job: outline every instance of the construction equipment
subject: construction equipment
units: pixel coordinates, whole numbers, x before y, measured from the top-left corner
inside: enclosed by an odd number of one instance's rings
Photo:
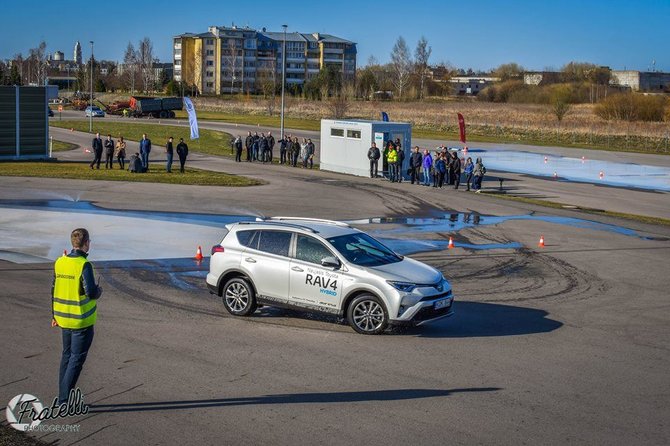
[[[147,116],[164,119],[169,118],[174,118],[175,116],[174,110],[181,110],[183,107],[183,99],[179,97],[155,98],[149,97],[131,96],[129,103],[131,111],[131,115],[135,117]]]

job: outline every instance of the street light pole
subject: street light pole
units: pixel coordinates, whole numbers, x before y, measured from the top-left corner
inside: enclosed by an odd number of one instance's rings
[[[94,42],[90,40],[91,50],[90,73],[90,103],[89,126],[89,133],[92,133],[92,127],[93,107],[93,71],[94,73],[93,66],[93,48]]]
[[[281,106],[280,129],[280,136],[283,141],[284,137],[284,115],[285,93],[285,78],[286,56],[286,37],[287,25],[282,25],[284,32],[283,44],[282,53],[282,75],[281,98]]]

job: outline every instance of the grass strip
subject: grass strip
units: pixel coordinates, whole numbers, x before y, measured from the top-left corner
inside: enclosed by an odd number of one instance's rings
[[[90,169],[88,163],[66,162],[2,162],[0,166],[0,176],[11,176],[91,180],[138,182],[189,185],[224,186],[231,187],[253,186],[263,184],[261,181],[247,177],[219,172],[215,172],[189,168],[183,174],[178,172],[178,167],[171,173],[165,172],[163,165],[154,167],[146,173],[140,174],[131,173],[126,170],[120,170],[116,164],[114,169]]]
[[[140,141],[144,132],[152,142],[153,150],[160,152],[165,145],[169,136],[174,138],[174,148],[182,137],[191,150],[207,154],[222,156],[231,156],[230,134],[213,130],[199,129],[200,140],[190,141],[190,129],[184,126],[166,125],[132,120],[131,122],[93,119],[93,132],[99,132],[103,138],[110,133],[115,140],[122,135],[126,141]],[[49,122],[51,126],[75,130],[88,133],[89,125],[88,121],[79,120]]]

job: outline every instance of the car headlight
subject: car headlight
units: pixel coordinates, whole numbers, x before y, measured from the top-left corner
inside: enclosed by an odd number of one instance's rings
[[[416,284],[407,282],[393,281],[387,281],[387,284],[388,283],[396,289],[403,292],[410,292],[414,290],[417,286]]]

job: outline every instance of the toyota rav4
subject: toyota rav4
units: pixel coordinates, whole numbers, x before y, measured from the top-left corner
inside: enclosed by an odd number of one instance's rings
[[[380,334],[390,325],[416,325],[452,315],[453,299],[451,285],[438,270],[415,260],[397,254],[371,236],[342,222],[304,218],[274,217],[255,221],[227,224],[222,242],[212,247],[209,273],[206,280],[209,291],[221,297],[226,310],[236,316],[250,316],[262,305],[290,308],[335,315],[346,319],[356,332],[364,334]]]

